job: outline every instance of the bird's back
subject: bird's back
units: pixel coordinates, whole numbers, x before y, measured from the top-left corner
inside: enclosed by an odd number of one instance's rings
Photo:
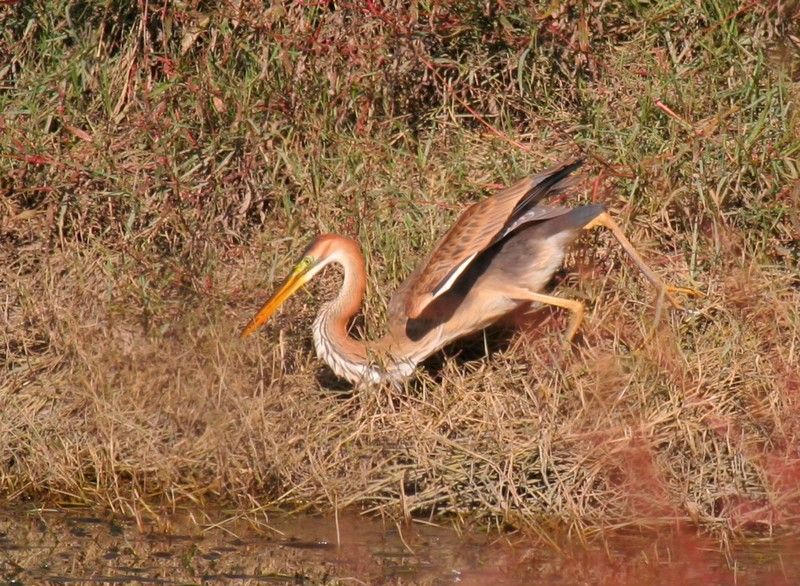
[[[571,186],[573,182],[570,174],[582,164],[581,158],[554,166],[538,174],[528,177],[490,197],[469,206],[446,233],[441,237],[424,261],[417,267],[392,296],[388,306],[390,322],[404,322],[409,318],[418,318],[432,300],[444,292],[479,254],[522,224],[538,221],[562,213],[565,208],[555,208],[540,205],[541,200],[550,195],[558,193]]]

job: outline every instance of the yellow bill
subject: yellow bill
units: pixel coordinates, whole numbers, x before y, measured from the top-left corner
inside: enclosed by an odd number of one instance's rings
[[[311,257],[306,257],[298,264],[279,289],[264,305],[241,332],[240,337],[244,338],[250,335],[260,328],[283,303],[301,287],[310,280],[311,276],[308,273],[312,263]]]

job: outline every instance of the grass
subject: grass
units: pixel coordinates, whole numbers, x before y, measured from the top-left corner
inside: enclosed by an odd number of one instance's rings
[[[91,504],[139,514],[158,504],[225,502],[247,511],[273,507],[326,511],[348,507],[397,518],[442,516],[545,533],[554,526],[579,531],[691,521],[718,533],[790,530],[799,519],[800,323],[800,152],[798,3],[731,1],[505,2],[502,9],[482,2],[419,3],[408,9],[374,3],[135,3],[39,0],[0,7],[0,353],[0,487],[5,499]],[[581,338],[566,351],[559,347],[567,319],[555,311],[511,334],[493,332],[448,349],[402,391],[384,388],[354,392],[338,383],[314,355],[308,327],[320,302],[335,292],[340,276],[328,273],[284,311],[257,340],[239,341],[235,335],[315,233],[328,230],[357,237],[363,245],[371,274],[359,334],[379,334],[389,294],[463,207],[496,187],[580,151],[590,157],[581,200],[604,201],[661,275],[707,293],[654,323],[652,292],[606,236],[587,236],[572,256],[554,291],[588,303]]]

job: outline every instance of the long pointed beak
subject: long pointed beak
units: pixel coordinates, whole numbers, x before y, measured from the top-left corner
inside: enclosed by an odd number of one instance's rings
[[[308,267],[298,266],[294,270],[285,281],[281,287],[264,305],[241,332],[240,337],[244,338],[250,335],[263,325],[278,308],[293,294],[309,280],[308,271]]]

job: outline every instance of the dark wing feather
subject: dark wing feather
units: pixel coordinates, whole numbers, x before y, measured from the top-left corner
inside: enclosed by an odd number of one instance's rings
[[[515,206],[507,221],[502,234],[495,238],[495,242],[503,238],[515,228],[508,228],[512,225],[518,226],[522,223],[518,220],[523,216],[530,213],[545,197],[558,193],[572,186],[575,177],[570,175],[583,164],[584,158],[578,158],[568,163],[546,171],[536,176],[539,180],[535,184]],[[532,219],[527,221],[536,221]]]
[[[396,303],[402,300],[406,315],[412,318],[417,317],[436,296],[446,291],[478,254],[524,223],[552,217],[555,209],[536,205],[545,197],[559,192],[572,185],[569,175],[583,163],[582,158],[552,167],[539,174],[526,178],[514,185],[499,192],[493,196],[468,207],[435,246],[425,262],[420,265],[397,292],[390,303],[390,312],[400,310]]]

